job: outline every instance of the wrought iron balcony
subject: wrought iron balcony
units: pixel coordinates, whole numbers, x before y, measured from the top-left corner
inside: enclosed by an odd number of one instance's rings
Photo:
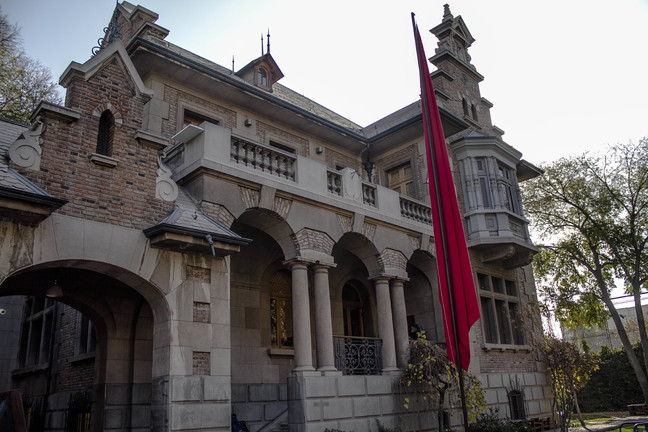
[[[382,346],[382,340],[378,338],[371,338],[344,336],[334,336],[335,362],[335,367],[345,375],[380,375],[382,368],[382,360],[381,356]]]

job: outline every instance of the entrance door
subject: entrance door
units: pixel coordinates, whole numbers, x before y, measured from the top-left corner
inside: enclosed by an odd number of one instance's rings
[[[361,296],[356,288],[350,284],[346,284],[343,289],[343,312],[345,336],[361,337],[365,337],[364,326],[363,305]]]

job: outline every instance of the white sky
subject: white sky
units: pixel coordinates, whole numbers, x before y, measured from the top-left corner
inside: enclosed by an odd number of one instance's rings
[[[502,0],[448,0],[453,14],[462,16],[476,41],[469,50],[473,63],[485,78],[481,85],[482,96],[493,103],[492,121],[506,132],[504,139],[523,153],[526,160],[536,164],[585,151],[602,149],[609,143],[636,141],[648,135],[648,0],[548,0],[538,1]],[[229,68],[234,54],[237,70],[261,54],[261,34],[271,33],[271,52],[285,76],[280,82],[361,125],[367,125],[418,99],[419,86],[410,12],[415,12],[428,57],[433,56],[437,38],[426,31],[441,22],[444,0],[330,0],[319,2],[304,0],[140,0],[141,5],[159,14],[158,24],[170,30],[167,40]],[[112,0],[0,0],[3,13],[20,26],[26,52],[50,68],[56,80],[71,61],[86,62],[109,20],[116,3]]]

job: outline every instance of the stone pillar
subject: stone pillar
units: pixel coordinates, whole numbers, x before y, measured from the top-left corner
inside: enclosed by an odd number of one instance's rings
[[[310,317],[310,306],[307,267],[307,263],[300,261],[294,261],[289,263],[291,267],[292,277],[292,300],[293,322],[294,354],[294,372],[314,371],[312,359],[312,347]]]
[[[392,279],[390,282],[391,302],[393,317],[393,323],[396,348],[397,364],[400,369],[406,368],[408,364],[409,335],[408,331],[405,301],[404,294],[403,280],[399,279]]]
[[[313,266],[314,274],[315,308],[316,341],[317,345],[317,370],[324,373],[328,371],[336,371],[334,359],[332,324],[329,282],[328,276],[329,266],[317,264]]]
[[[389,279],[386,277],[381,277],[374,280],[376,295],[378,318],[379,335],[382,340],[382,370],[383,374],[398,371],[396,364],[396,356],[394,336],[394,329],[393,322],[389,289]]]

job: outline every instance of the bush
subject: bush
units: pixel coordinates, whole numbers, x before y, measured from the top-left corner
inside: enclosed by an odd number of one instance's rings
[[[622,348],[613,350],[603,346],[597,355],[599,359],[599,370],[593,373],[590,380],[578,394],[579,404],[582,412],[593,412],[617,410],[626,411],[628,404],[643,403],[643,395],[635,375],[629,363],[626,352]],[[643,366],[643,355],[640,345],[636,344],[633,348]]]
[[[535,432],[535,428],[523,422],[500,418],[498,414],[498,409],[494,410],[491,408],[488,413],[481,414],[474,423],[469,424],[469,432]]]

